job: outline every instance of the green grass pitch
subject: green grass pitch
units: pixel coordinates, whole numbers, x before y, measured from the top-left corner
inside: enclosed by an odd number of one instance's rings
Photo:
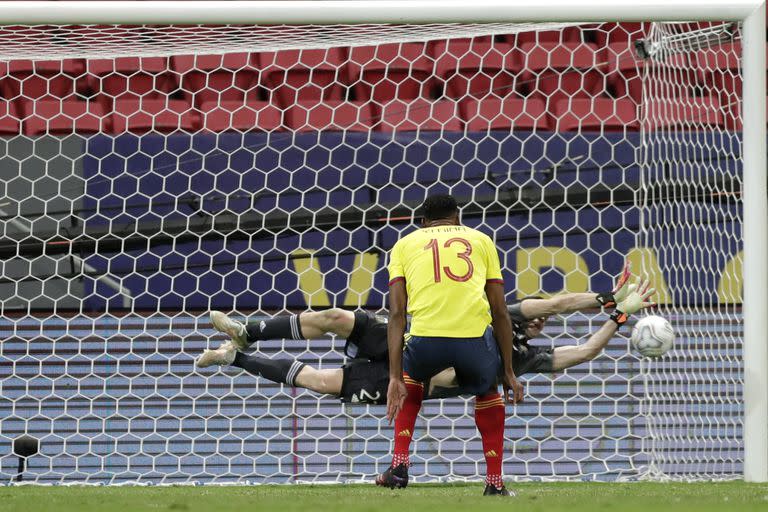
[[[415,485],[403,490],[388,490],[369,485],[359,485],[216,487],[46,487],[28,486],[0,488],[0,511],[29,512],[103,512],[143,510],[162,511],[248,511],[306,512],[329,511],[448,512],[462,510],[482,511],[571,512],[621,512],[628,511],[649,512],[768,511],[768,484],[749,484],[741,482],[706,483],[635,483],[623,484],[601,483],[524,483],[512,485],[518,492],[518,498],[481,497],[483,487],[479,484],[445,485]]]

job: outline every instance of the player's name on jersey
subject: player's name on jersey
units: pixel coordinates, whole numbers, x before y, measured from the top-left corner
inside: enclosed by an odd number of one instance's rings
[[[436,227],[424,228],[432,232],[443,233],[466,232],[467,228],[463,226],[440,226]]]

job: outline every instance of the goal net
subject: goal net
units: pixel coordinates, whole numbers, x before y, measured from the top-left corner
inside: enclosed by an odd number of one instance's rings
[[[225,340],[210,327],[207,312],[213,308],[256,321],[277,314],[336,306],[380,312],[386,310],[386,254],[397,239],[417,226],[416,209],[428,193],[451,192],[461,201],[463,222],[492,235],[500,251],[508,298],[609,289],[625,258],[655,282],[660,309],[677,329],[676,349],[659,361],[641,360],[631,352],[625,328],[596,360],[554,375],[525,375],[526,403],[507,409],[504,474],[519,479],[731,478],[742,474],[740,32],[734,23],[604,24],[280,26],[7,26],[0,29],[0,156],[3,178],[0,188],[0,478],[8,482],[17,472],[11,441],[26,433],[41,440],[41,453],[30,458],[25,479],[41,483],[337,482],[367,479],[388,466],[392,433],[381,406],[344,405],[332,397],[270,383],[232,368],[196,370],[194,357]],[[470,398],[426,402],[415,430],[411,473],[418,482],[481,478],[484,462]],[[269,357],[295,358],[322,369],[341,366],[343,341],[330,336],[316,341],[273,340],[259,343],[258,352]],[[596,312],[552,317],[537,344],[552,347],[583,343],[608,317]]]

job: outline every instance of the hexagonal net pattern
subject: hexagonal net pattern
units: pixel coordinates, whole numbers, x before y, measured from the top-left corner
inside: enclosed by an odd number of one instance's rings
[[[451,192],[461,201],[463,222],[492,235],[499,249],[509,301],[532,295],[609,290],[626,257],[655,281],[662,314],[673,320],[678,336],[675,351],[650,363],[630,353],[625,331],[615,337],[598,358],[555,375],[526,374],[527,402],[508,410],[504,472],[508,477],[614,480],[644,476],[727,478],[741,472],[741,234],[740,83],[738,27],[727,24],[600,24],[584,25],[490,25],[315,27],[3,27],[0,72],[0,155],[4,176],[0,191],[0,447],[0,476],[10,479],[16,473],[11,441],[25,432],[41,440],[41,452],[29,459],[26,481],[124,483],[351,481],[367,478],[388,466],[392,434],[382,407],[340,403],[337,398],[270,382],[233,368],[196,370],[193,358],[224,341],[207,320],[212,308],[256,321],[276,315],[334,307],[386,311],[386,255],[398,238],[418,226],[417,208],[430,192]],[[418,481],[480,478],[485,468],[470,397],[426,401],[414,435],[411,475]],[[281,339],[258,342],[262,357],[296,359],[323,370],[342,366],[344,341],[330,335],[308,341]],[[607,318],[597,311],[551,317],[537,345],[557,347],[583,343]]]

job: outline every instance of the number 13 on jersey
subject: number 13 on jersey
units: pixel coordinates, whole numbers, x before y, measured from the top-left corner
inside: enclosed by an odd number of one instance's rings
[[[474,271],[474,266],[470,256],[472,252],[472,245],[464,238],[455,237],[446,241],[442,244],[443,248],[457,251],[456,256],[467,264],[465,269],[456,269],[455,273],[450,266],[441,266],[440,255],[440,249],[438,240],[433,238],[429,243],[424,246],[424,250],[431,250],[433,259],[434,282],[441,283],[443,273],[451,280],[459,282],[465,282],[472,278]],[[457,272],[460,272],[464,270],[463,274]]]

